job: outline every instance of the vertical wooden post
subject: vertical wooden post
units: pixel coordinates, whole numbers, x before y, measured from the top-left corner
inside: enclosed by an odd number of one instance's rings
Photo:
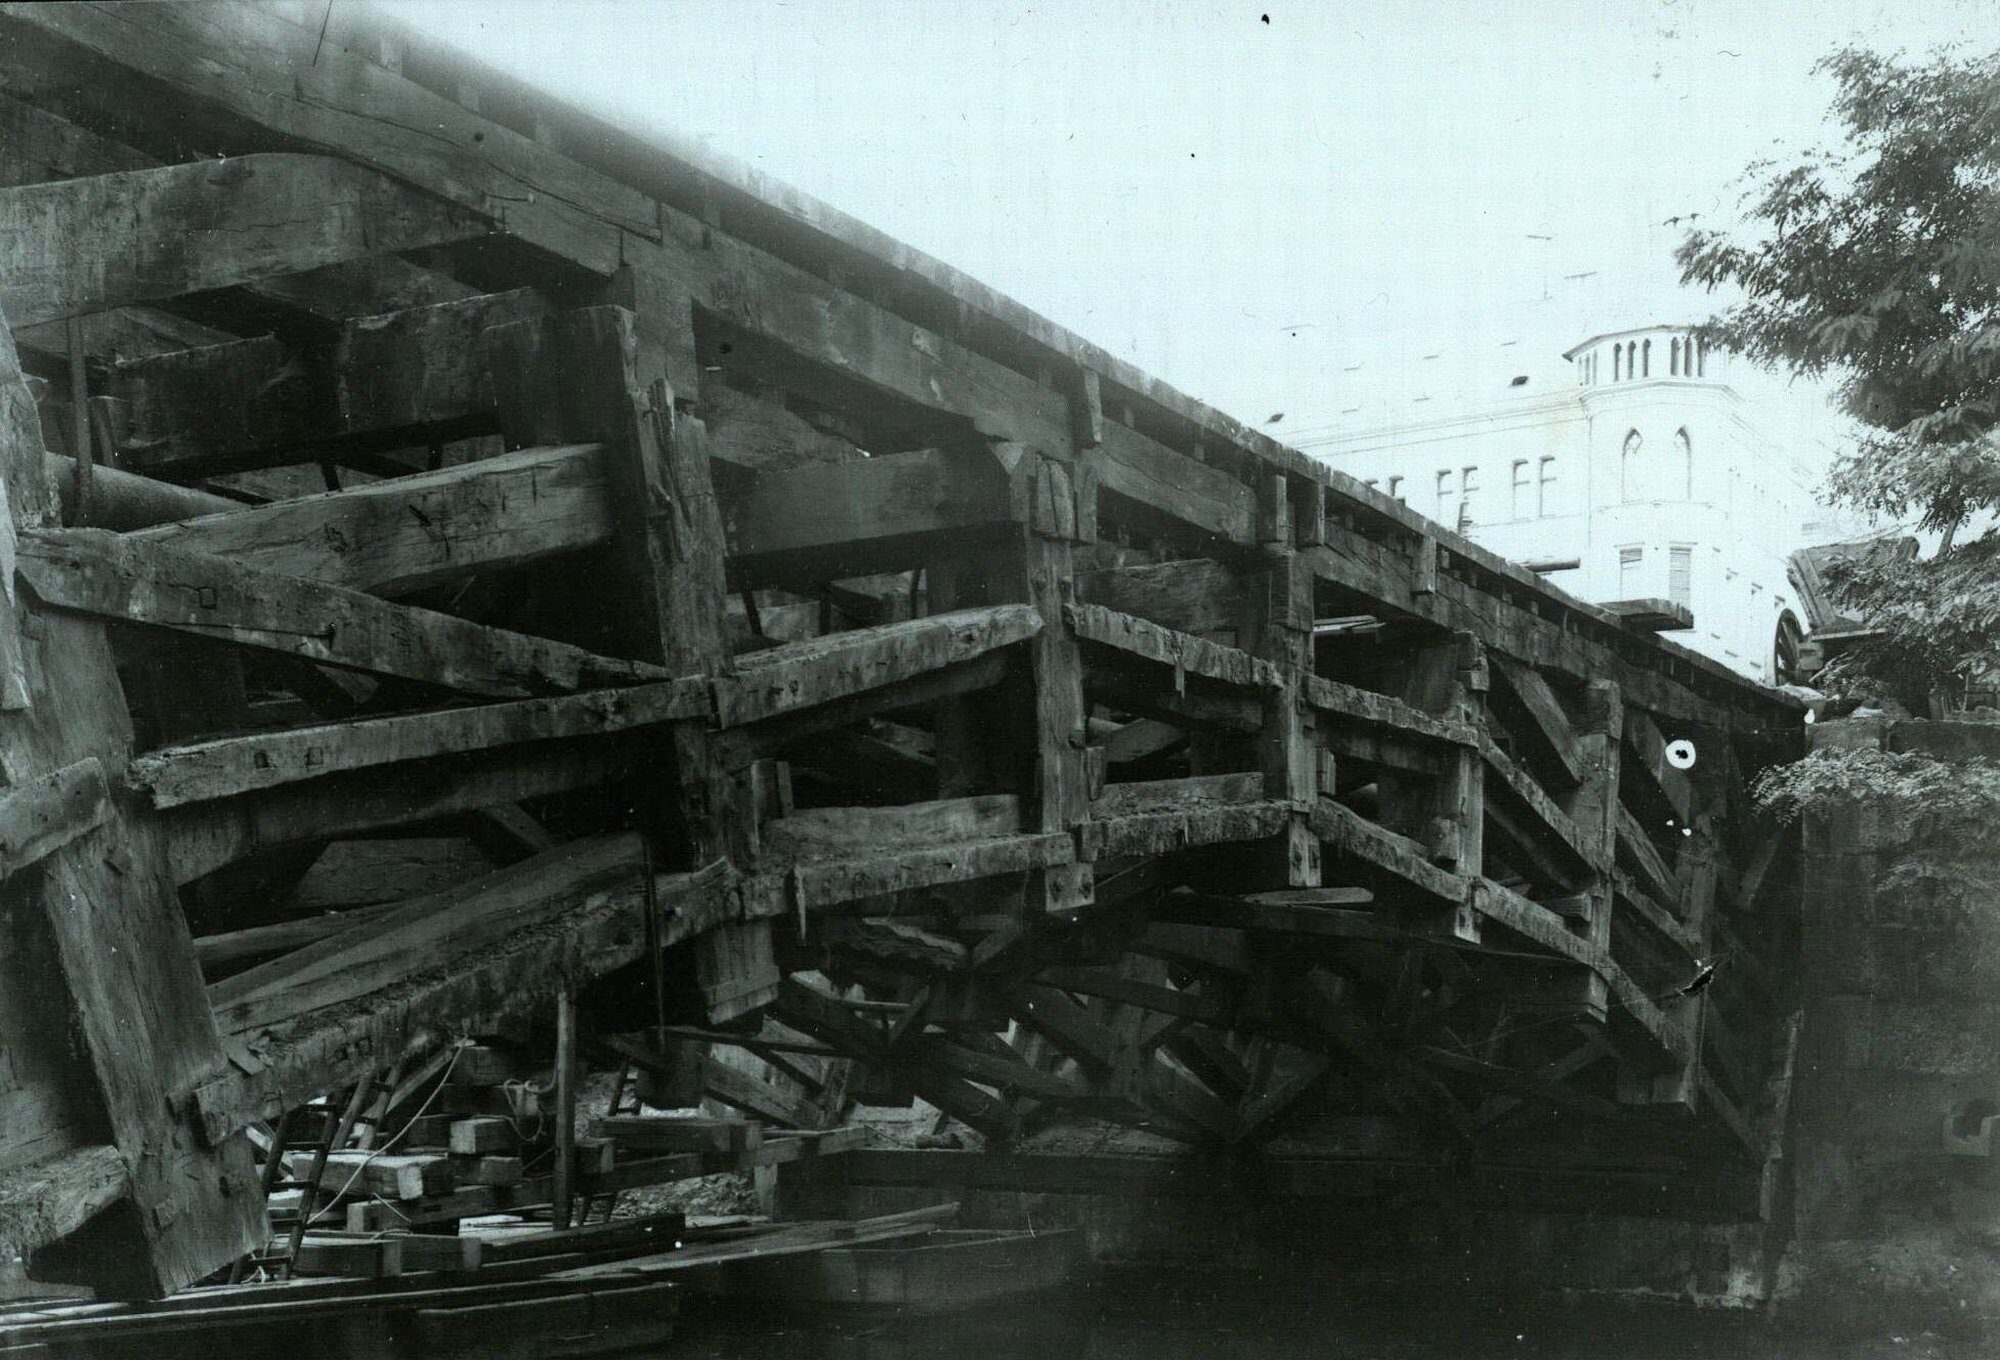
[[[485,336],[509,445],[595,440],[606,446],[623,594],[611,592],[613,636],[628,656],[660,664],[680,675],[724,675],[733,668],[725,639],[725,537],[709,471],[706,430],[699,420],[676,414],[673,391],[664,377],[641,369],[640,321],[624,307],[599,306],[493,327]],[[703,722],[688,720],[670,729],[678,798],[652,790],[645,815],[675,848],[672,858],[693,869],[722,858],[745,870],[755,861],[756,821],[748,771],[728,774],[715,756],[713,734]],[[726,922],[697,938],[693,951],[710,1021],[720,1022],[752,1011],[775,997],[778,977],[771,950],[769,922]],[[683,309],[652,320],[653,330],[692,323]]]
[[[1310,829],[1309,814],[1320,784],[1314,714],[1306,700],[1306,678],[1313,673],[1314,578],[1309,560],[1294,547],[1295,525],[1315,522],[1309,510],[1302,514],[1294,504],[1285,474],[1271,474],[1258,486],[1260,541],[1253,579],[1243,593],[1244,611],[1238,638],[1248,652],[1273,663],[1282,675],[1283,686],[1266,694],[1264,722],[1257,742],[1266,798],[1290,800],[1296,809],[1276,841],[1257,850],[1268,862],[1252,870],[1287,887],[1318,886],[1321,882],[1320,844]],[[1309,489],[1315,500],[1319,489],[1314,482]]]
[[[1454,746],[1443,755],[1441,772],[1433,779],[1399,776],[1382,779],[1384,820],[1424,844],[1436,864],[1477,881],[1484,869],[1484,763],[1478,749]],[[1455,722],[1482,728],[1490,675],[1483,645],[1473,633],[1456,633],[1447,641],[1423,648],[1413,657],[1402,696],[1415,706]],[[1481,938],[1481,918],[1470,898],[1455,908],[1442,928],[1451,938],[1477,943]]]
[[[0,1245],[27,1256],[33,1278],[86,1284],[109,1296],[157,1296],[189,1284],[262,1244],[266,1228],[250,1141],[244,1133],[206,1147],[195,1124],[192,1091],[225,1062],[156,819],[124,790],[123,771],[134,737],[103,625],[82,618],[40,611],[15,595],[9,580],[0,607],[0,670],[7,684],[0,712],[0,780],[16,785],[87,761],[102,777],[103,815],[94,826],[0,886],[0,1054],[0,1097],[13,1128],[48,1129],[47,1156],[73,1150],[58,1140],[92,1124],[121,1152],[129,1173],[129,1194],[53,1248],[0,1238]],[[0,486],[6,493],[0,540],[11,544],[15,529],[53,524],[57,506],[31,398],[20,373],[10,331],[0,321]],[[73,1026],[74,1048],[62,1039],[66,1015]]]
[[[1020,450],[1023,464],[1016,470],[1031,498],[1028,519],[1002,596],[1032,604],[1042,616],[1044,628],[1029,641],[1032,684],[1033,773],[1025,819],[1030,829],[1045,832],[1073,832],[1088,814],[1089,782],[1084,751],[1086,729],[1081,656],[1063,606],[1074,601],[1074,545],[1079,531],[1073,465]],[[1032,871],[1028,886],[1027,910],[1059,913],[1090,905],[1094,900],[1094,869],[1085,862]]]
[[[576,1153],[576,1115],[578,1076],[577,1007],[573,991],[565,987],[557,1002],[555,1068],[556,1091],[555,1134],[555,1157],[552,1200],[552,1225],[559,1230],[571,1227],[574,1213]]]

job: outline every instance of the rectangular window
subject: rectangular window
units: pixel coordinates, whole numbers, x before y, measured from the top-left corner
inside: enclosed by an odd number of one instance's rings
[[[1555,460],[1554,456],[1545,456],[1539,459],[1536,504],[1536,517],[1543,517],[1553,513],[1554,505],[1554,487],[1556,475]]]
[[[1529,484],[1528,461],[1524,459],[1512,461],[1511,470],[1510,501],[1510,518],[1516,520],[1529,518]]]
[[[1618,578],[1620,599],[1640,598],[1637,594],[1641,572],[1643,549],[1637,546],[1619,548],[1619,573]]]
[[[1477,467],[1464,467],[1460,474],[1460,504],[1457,528],[1469,528],[1474,520]]]
[[[1674,546],[1670,548],[1669,565],[1669,599],[1674,603],[1691,608],[1691,564],[1692,548],[1685,546]]]

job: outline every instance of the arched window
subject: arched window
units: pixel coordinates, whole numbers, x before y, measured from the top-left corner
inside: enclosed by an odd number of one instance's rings
[[[1620,501],[1630,502],[1636,499],[1640,486],[1640,468],[1639,457],[1643,439],[1635,429],[1626,436],[1621,453],[1620,470]]]
[[[1614,371],[1613,379],[1615,383],[1622,379],[1622,373],[1623,350],[1621,345],[1613,345]]]
[[[1641,376],[1650,377],[1650,357],[1651,341],[1649,337],[1643,343],[1641,354],[1642,365],[1641,370]]]
[[[1804,683],[1805,678],[1801,661],[1803,631],[1795,615],[1789,610],[1784,610],[1779,616],[1775,631],[1771,669],[1771,684],[1779,686]]]
[[[1676,491],[1683,499],[1693,500],[1694,473],[1690,438],[1686,429],[1683,427],[1676,432],[1675,441],[1677,480]]]
[[[1696,352],[1698,360],[1698,375],[1705,377],[1707,353],[1706,346],[1691,341],[1696,347]]]
[[[1669,350],[1670,376],[1679,376],[1681,367],[1681,341],[1676,337],[1671,340]]]

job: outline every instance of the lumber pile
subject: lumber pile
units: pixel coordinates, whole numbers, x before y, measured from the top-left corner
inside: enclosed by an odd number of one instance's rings
[[[1747,812],[1746,780],[1799,747],[1800,706],[1538,578],[834,211],[697,150],[624,135],[367,13],[209,0],[174,6],[0,6],[0,352],[0,768],[0,926],[0,1271],[153,1298],[271,1255],[260,1193],[303,1179],[293,1225],[361,1230],[547,1207],[558,1229],[630,1186],[837,1150],[857,1099],[926,1103],[957,1137],[1000,1150],[1067,1122],[1122,1123],[1210,1157],[1355,1117],[1393,1127],[1378,1156],[1451,1138],[1470,1181],[1519,1164],[1648,1168],[1697,1195],[1706,1163],[1762,1165],[1796,918],[1790,843]],[[756,1147],[642,1148],[651,1126],[595,1146],[579,1097],[593,1064],[646,1106],[761,1124]],[[464,1035],[513,1043],[529,1073],[478,1082]],[[533,1087],[548,1128],[526,1137],[520,1083]],[[1701,752],[1691,772],[1663,759],[1683,739]]]

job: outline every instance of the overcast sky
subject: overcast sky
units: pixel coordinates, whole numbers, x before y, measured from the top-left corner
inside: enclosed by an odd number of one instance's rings
[[[1708,302],[1676,284],[1671,216],[1727,217],[1745,164],[1820,139],[1832,89],[1811,65],[1842,40],[1921,53],[1940,43],[2000,44],[2000,9],[1956,0],[1600,0],[1596,3],[1106,3],[1044,5],[836,0],[586,0],[560,5],[511,0],[407,0],[385,6],[492,63],[622,122],[695,136],[949,262],[1195,395],[1288,439],[1405,410],[1414,395],[1497,395],[1513,372],[1560,381],[1560,351],[1593,332],[1702,317]]]

